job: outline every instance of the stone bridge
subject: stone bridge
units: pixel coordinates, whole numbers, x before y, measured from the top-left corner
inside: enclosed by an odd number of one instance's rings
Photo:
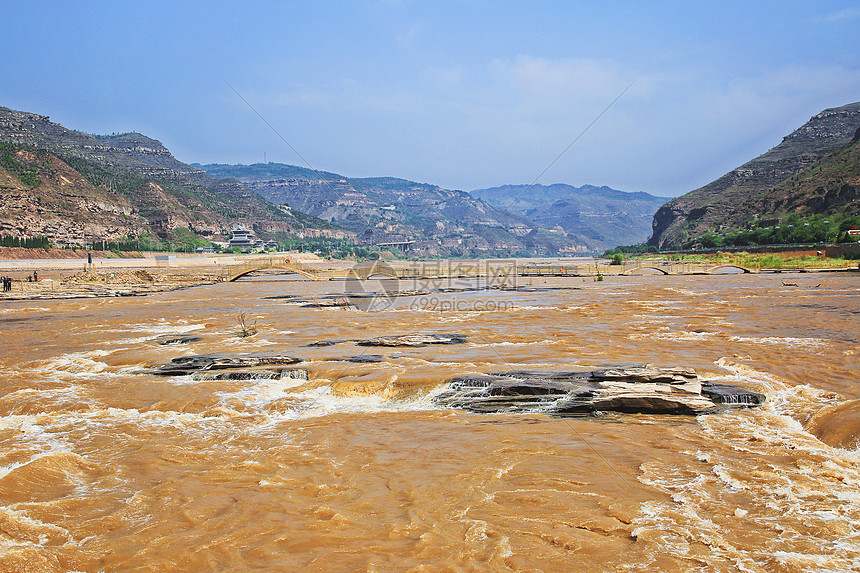
[[[222,280],[232,282],[252,273],[265,270],[281,270],[285,274],[297,274],[312,280],[343,280],[354,279],[361,280],[385,278],[405,278],[415,275],[411,268],[395,269],[387,264],[379,261],[356,263],[352,268],[321,268],[304,264],[286,257],[266,257],[251,259],[239,264],[228,267],[222,275]]]
[[[232,282],[254,272],[272,269],[283,270],[285,274],[298,274],[312,280],[321,280],[318,269],[311,268],[297,261],[293,261],[289,258],[275,257],[270,257],[263,259],[254,258],[248,261],[227,267],[221,277],[225,281]]]
[[[774,272],[804,272],[815,270],[801,267],[776,269],[754,268],[735,263],[715,264],[711,262],[656,260],[633,260],[620,265],[611,265],[597,261],[593,262],[584,261],[574,264],[538,264],[513,260],[437,261],[367,261],[355,263],[352,267],[340,266],[336,263],[326,267],[324,260],[311,264],[291,259],[288,255],[272,256],[251,257],[226,268],[220,275],[221,280],[234,281],[253,272],[272,269],[300,275],[311,280],[316,280],[414,279],[482,278],[502,283],[509,277],[585,277],[616,276],[641,276],[647,274],[674,275],[707,275],[718,274],[722,271],[735,271],[744,274]]]
[[[709,263],[667,263],[663,264],[640,264],[632,268],[625,268],[618,274],[628,276],[636,274],[642,271],[652,270],[660,273],[664,275],[685,274],[715,274],[719,271],[725,269],[735,269],[740,271],[745,274],[750,273],[756,273],[761,272],[757,269],[753,269],[737,264],[721,264],[715,266]]]

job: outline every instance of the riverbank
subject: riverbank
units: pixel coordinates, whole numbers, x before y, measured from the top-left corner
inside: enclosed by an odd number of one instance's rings
[[[108,258],[143,258],[143,254],[139,252],[124,252],[120,255],[112,251],[48,248],[48,249],[15,247],[0,247],[0,260],[47,259],[86,259],[89,253],[95,258],[103,259]]]
[[[342,280],[365,277],[368,272],[400,280],[399,289],[410,283],[409,291],[426,288],[417,284],[446,279],[504,277],[513,285],[519,276],[530,285],[532,280],[550,277],[568,277],[591,278],[600,281],[605,277],[639,274],[698,274],[816,272],[857,271],[857,262],[823,257],[785,258],[772,255],[720,254],[662,258],[632,258],[614,266],[605,259],[580,258],[479,260],[357,262],[353,260],[323,259],[309,253],[275,253],[263,255],[145,253],[139,258],[93,258],[90,264],[87,258],[69,259],[0,259],[0,276],[11,277],[13,281],[11,292],[0,293],[0,300],[17,300],[65,298],[131,296],[167,291],[235,279],[250,273],[294,273],[313,280]]]
[[[222,281],[226,269],[241,262],[247,255],[194,254],[149,252],[141,253],[129,253],[129,257],[117,257],[112,252],[3,248],[0,252],[0,276],[12,278],[12,291],[0,293],[0,300],[27,300],[135,296],[186,288]],[[305,253],[288,253],[289,257],[306,265],[321,261],[316,255]],[[62,257],[52,258],[59,254],[76,253],[74,258]],[[88,254],[93,254],[92,263],[88,263]],[[29,254],[28,259],[16,255]],[[50,258],[38,258],[40,253]],[[35,272],[38,280],[32,281]]]
[[[154,269],[139,269],[110,272],[102,271],[84,271],[64,276],[57,272],[47,272],[48,276],[39,275],[39,280],[34,282],[14,277],[11,292],[0,292],[0,300],[32,300],[134,296],[140,296],[152,293],[169,291],[217,282],[217,275],[210,273],[179,273]]]

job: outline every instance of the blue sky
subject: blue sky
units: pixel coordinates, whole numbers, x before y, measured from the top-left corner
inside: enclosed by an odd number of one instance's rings
[[[767,150],[822,109],[860,100],[860,2],[552,2],[457,1],[227,2],[41,2],[35,0],[4,5],[3,56],[0,60],[0,105],[47,115],[67,127],[93,133],[138,131],[162,141],[183,162],[255,163],[264,160],[303,163],[224,82],[231,84],[314,168],[354,176],[395,176],[462,190],[533,181],[626,87],[633,85],[540,179],[540,183],[594,184],[667,196],[684,194]]]

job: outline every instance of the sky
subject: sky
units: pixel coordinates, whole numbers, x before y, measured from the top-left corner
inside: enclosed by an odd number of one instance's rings
[[[358,177],[393,176],[466,191],[507,184],[590,184],[675,197],[701,186],[771,148],[819,111],[860,100],[860,1],[620,2],[439,0],[430,2],[404,0],[239,2],[52,2],[33,0],[3,6],[0,106],[47,115],[68,128],[98,134],[137,131],[161,141],[185,163],[259,163],[265,159]]]

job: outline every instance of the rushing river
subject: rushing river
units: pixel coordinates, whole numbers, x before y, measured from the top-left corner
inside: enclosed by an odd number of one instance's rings
[[[395,298],[391,307],[377,312],[301,306],[284,295],[301,295],[313,300],[342,292],[345,284],[267,277],[140,297],[3,303],[0,310],[0,571],[344,571],[843,571],[860,569],[860,374],[860,277],[856,274],[607,277],[605,283],[579,278],[520,279],[530,290],[462,292]],[[514,369],[559,370],[642,363],[694,367],[703,378],[725,381],[765,393],[764,407],[701,417],[610,415],[599,418],[553,418],[536,414],[482,415],[435,407],[432,398],[453,375]],[[310,379],[218,380],[155,376],[147,371],[178,356],[212,353],[242,354],[279,352],[302,358]],[[385,334],[461,333],[469,336],[466,344],[412,348],[365,348],[348,341]],[[159,335],[198,335],[201,340],[185,345],[158,345]],[[245,338],[237,337],[239,312],[259,333]],[[344,358],[382,353],[382,363],[355,363]],[[330,347],[305,346],[320,340],[346,340]]]

